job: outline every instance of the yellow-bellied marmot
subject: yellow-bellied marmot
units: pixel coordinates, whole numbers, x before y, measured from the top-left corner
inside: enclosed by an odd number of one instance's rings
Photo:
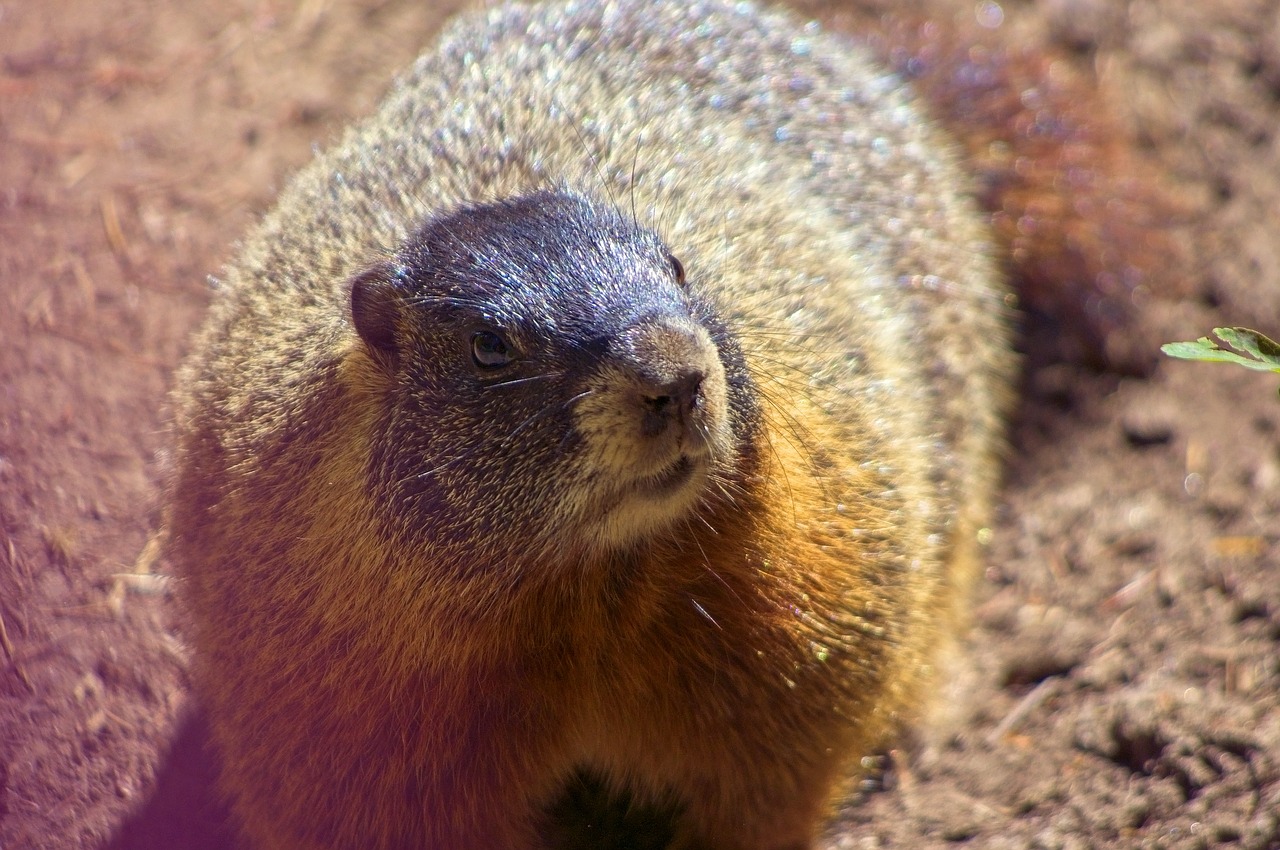
[[[566,802],[581,788],[671,817],[663,840],[676,848],[806,848],[851,766],[915,713],[976,567],[977,535],[988,519],[1011,374],[1004,288],[952,145],[919,111],[906,85],[848,43],[745,3],[623,1],[501,8],[460,19],[397,85],[378,112],[298,175],[244,246],[178,379],[176,469],[169,512],[170,552],[183,577],[200,697],[212,719],[226,789],[246,833],[258,848],[535,848],[564,842]]]

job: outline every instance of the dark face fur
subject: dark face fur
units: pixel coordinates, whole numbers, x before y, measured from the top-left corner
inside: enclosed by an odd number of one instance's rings
[[[516,553],[568,554],[636,545],[675,526],[719,494],[726,476],[746,451],[757,411],[738,345],[697,292],[697,285],[655,234],[624,219],[610,206],[565,192],[544,192],[464,209],[430,220],[393,258],[356,277],[351,288],[355,329],[391,379],[374,452],[372,478],[403,533],[434,546],[454,544],[504,560]]]

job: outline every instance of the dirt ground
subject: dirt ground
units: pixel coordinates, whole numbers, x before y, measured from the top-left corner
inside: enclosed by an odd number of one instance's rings
[[[230,0],[224,3],[130,0],[0,2],[0,689],[0,849],[227,847],[208,789],[198,722],[186,721],[185,658],[164,565],[145,546],[157,523],[168,379],[206,302],[206,283],[291,171],[350,118],[368,111],[391,76],[425,46],[452,4],[402,0]],[[1155,848],[1280,847],[1280,406],[1272,377],[1221,366],[1163,361],[1150,377],[1120,377],[1067,361],[1034,370],[1013,428],[1009,473],[958,702],[932,743],[850,804],[835,847]],[[1188,204],[1186,298],[1144,300],[1135,334],[1146,340],[1191,339],[1223,323],[1280,333],[1280,17],[1272,0],[1045,0],[1004,5],[1008,31],[1061,46],[1109,88],[1119,116]],[[969,14],[972,3],[934,2]]]

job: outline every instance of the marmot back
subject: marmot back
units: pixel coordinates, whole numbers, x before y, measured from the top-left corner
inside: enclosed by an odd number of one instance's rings
[[[505,7],[461,18],[397,85],[379,110],[298,175],[242,249],[178,378],[176,471],[167,522],[192,626],[198,690],[212,721],[226,788],[247,835],[259,848],[531,848],[563,844],[565,803],[584,785],[669,815],[670,847],[805,848],[858,760],[920,711],[937,651],[960,617],[990,508],[1014,359],[1008,350],[1005,291],[951,144],[921,116],[908,90],[849,43],[742,3],[624,2]]]

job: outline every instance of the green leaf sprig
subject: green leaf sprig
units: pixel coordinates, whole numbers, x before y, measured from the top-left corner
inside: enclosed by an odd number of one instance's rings
[[[1233,362],[1254,370],[1280,372],[1280,344],[1257,331],[1246,328],[1237,327],[1233,328],[1215,328],[1212,333],[1236,351],[1226,350],[1207,337],[1202,337],[1194,342],[1183,342],[1164,344],[1161,349],[1166,354],[1176,358],[1214,362]],[[1235,352],[1243,352],[1247,357]]]
[[[1233,350],[1229,350],[1207,337],[1202,337],[1193,342],[1179,342],[1166,344],[1161,347],[1162,352],[1169,356],[1182,359],[1212,362],[1230,362],[1254,370],[1280,373],[1280,344],[1257,331],[1241,327],[1213,328],[1214,335]]]

